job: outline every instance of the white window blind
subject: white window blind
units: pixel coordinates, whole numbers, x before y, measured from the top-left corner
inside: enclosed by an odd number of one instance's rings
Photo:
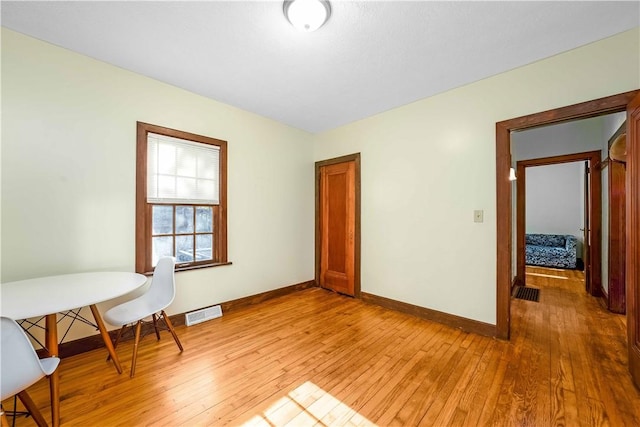
[[[219,204],[219,170],[220,166],[219,155],[220,151],[219,147],[152,133],[147,133],[147,203]]]

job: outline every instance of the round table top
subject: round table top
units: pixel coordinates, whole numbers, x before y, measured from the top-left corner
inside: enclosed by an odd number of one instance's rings
[[[142,274],[127,272],[90,272],[43,277],[4,283],[0,284],[0,315],[16,320],[56,313],[87,306],[110,300],[126,294],[142,286],[148,278]]]

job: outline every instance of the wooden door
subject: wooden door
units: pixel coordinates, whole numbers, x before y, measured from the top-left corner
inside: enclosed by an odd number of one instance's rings
[[[355,296],[355,243],[356,187],[355,182],[356,162],[352,161],[320,166],[320,232],[321,236],[320,265],[320,286],[347,295]]]
[[[610,311],[617,313],[624,314],[626,309],[625,272],[625,230],[626,226],[625,221],[625,189],[626,185],[625,181],[626,175],[625,167],[623,163],[615,161],[610,161],[608,169],[609,197],[609,216],[608,265],[608,307]]]
[[[585,285],[587,293],[594,294],[591,279],[591,275],[592,271],[591,266],[590,246],[591,242],[590,217],[591,206],[590,203],[591,194],[590,189],[590,174],[589,161],[584,161],[584,205],[583,209],[584,213],[583,244],[583,255],[585,279]]]
[[[628,349],[629,355],[629,370],[637,387],[640,388],[640,94],[637,94],[627,107],[627,147],[626,194],[627,198],[626,205],[626,263],[627,303]]]

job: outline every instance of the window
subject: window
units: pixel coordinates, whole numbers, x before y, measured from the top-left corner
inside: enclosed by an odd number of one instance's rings
[[[227,145],[225,141],[144,123],[137,122],[136,225],[136,272],[150,273],[161,256],[175,256],[177,270],[227,264],[226,223],[226,171]]]

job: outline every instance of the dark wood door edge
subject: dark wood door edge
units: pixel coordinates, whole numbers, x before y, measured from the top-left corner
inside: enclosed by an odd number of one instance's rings
[[[513,279],[511,287],[511,293],[513,293],[514,289],[519,286],[525,286],[525,280],[517,276],[516,275]]]

